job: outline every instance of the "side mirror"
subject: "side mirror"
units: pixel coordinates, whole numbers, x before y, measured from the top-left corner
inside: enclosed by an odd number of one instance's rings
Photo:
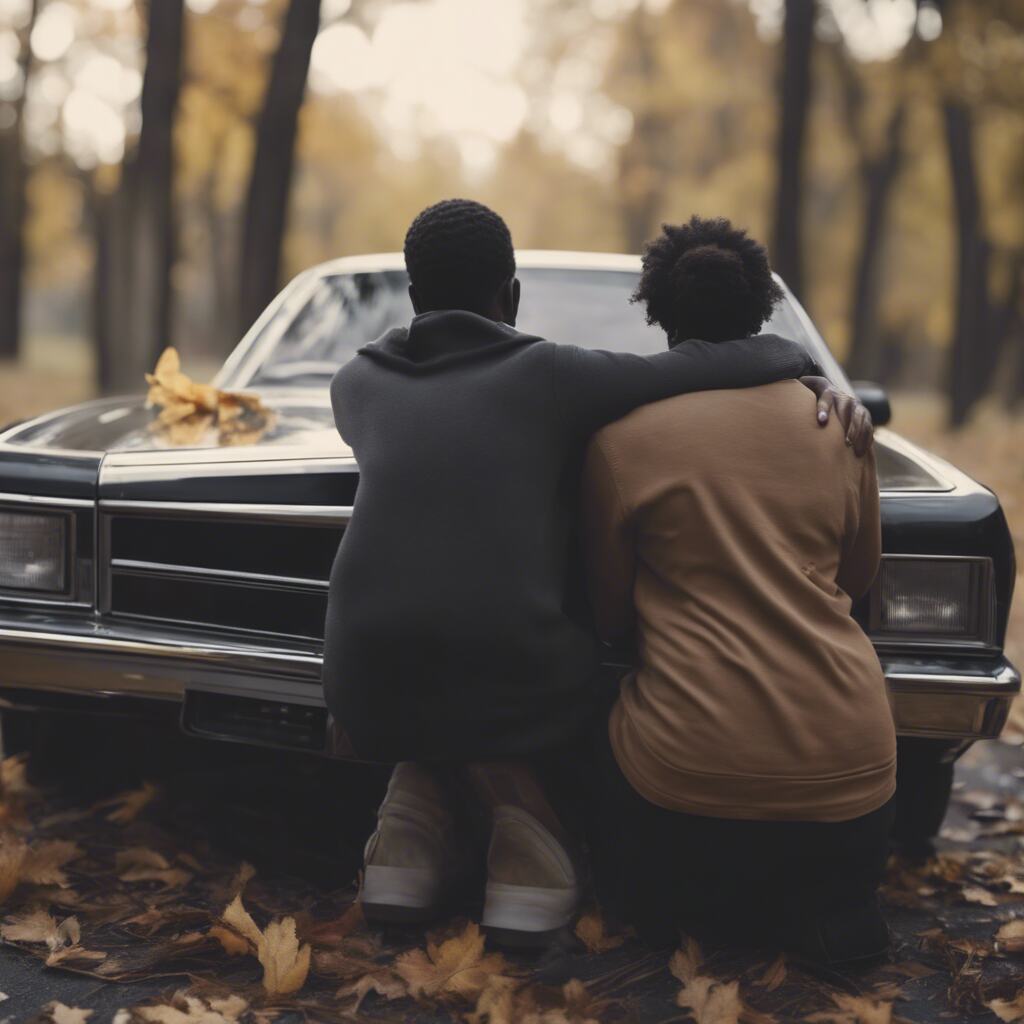
[[[891,408],[889,398],[884,388],[879,384],[868,381],[852,381],[855,396],[868,410],[875,426],[883,426],[891,421]]]

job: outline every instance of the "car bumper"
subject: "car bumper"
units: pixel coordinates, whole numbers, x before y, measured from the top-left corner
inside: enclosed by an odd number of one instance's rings
[[[153,640],[151,622],[145,630],[121,624],[114,628],[86,615],[74,623],[62,622],[59,630],[42,617],[36,623],[0,619],[0,707],[52,707],[61,697],[144,698],[188,704],[191,694],[208,694],[237,698],[240,707],[247,703],[318,709],[325,708],[320,683],[321,658],[319,652],[308,648],[255,646],[242,642],[200,639],[193,635],[169,634]],[[1002,731],[1012,701],[1021,689],[1021,674],[1002,656],[969,659],[882,657],[898,735],[965,741],[994,738]],[[248,735],[245,715],[237,719],[238,736],[225,732],[220,738],[266,742],[265,736]],[[331,742],[325,739],[324,752],[330,752]],[[207,701],[204,707],[224,704]]]

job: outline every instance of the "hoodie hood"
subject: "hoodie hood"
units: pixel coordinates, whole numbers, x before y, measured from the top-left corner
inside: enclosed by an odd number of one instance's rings
[[[360,349],[358,353],[399,372],[416,375],[440,372],[459,365],[492,359],[513,349],[540,341],[538,337],[521,333],[506,324],[496,322],[474,313],[458,310],[444,310],[425,313],[414,317],[409,327],[391,329],[376,341]]]

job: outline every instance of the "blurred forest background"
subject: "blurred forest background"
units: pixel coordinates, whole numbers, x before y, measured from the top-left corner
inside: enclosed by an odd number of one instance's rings
[[[729,216],[769,244],[773,260],[855,378],[874,379],[897,391],[895,425],[996,488],[1024,545],[1024,0],[148,0],[0,0],[0,422],[101,393],[137,390],[165,344],[175,343],[191,373],[209,377],[282,283],[309,264],[340,255],[399,249],[410,217],[428,203],[454,194],[480,198],[505,215],[519,246],[636,252],[661,223],[698,213]],[[1024,614],[1018,599],[1012,647],[1024,658]]]
[[[411,216],[437,198],[459,194],[480,198],[504,213],[520,246],[636,251],[661,223],[699,213],[727,215],[769,243],[774,264],[804,302],[854,377],[945,395],[945,416],[958,426],[989,393],[1010,408],[1024,396],[1024,0],[149,0],[0,0],[0,358],[40,369],[47,387],[77,392],[135,389],[165,343],[174,342],[192,367],[218,364],[282,283],[308,264],[339,255],[398,249]]]

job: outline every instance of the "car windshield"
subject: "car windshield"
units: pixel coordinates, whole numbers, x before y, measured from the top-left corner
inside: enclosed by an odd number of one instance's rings
[[[390,270],[367,273],[337,274],[313,279],[283,303],[252,346],[258,365],[245,384],[254,385],[312,383],[328,378],[361,348],[392,327],[408,324],[412,311],[407,292],[408,280],[404,270]],[[664,350],[665,340],[662,330],[647,325],[640,309],[629,301],[639,275],[631,271],[548,268],[521,268],[518,275],[524,288],[517,329],[557,342],[572,343],[585,347],[646,354]],[[809,328],[788,295],[777,307],[765,331],[787,336],[803,344],[835,382],[845,383],[845,376],[827,347],[814,330]]]

